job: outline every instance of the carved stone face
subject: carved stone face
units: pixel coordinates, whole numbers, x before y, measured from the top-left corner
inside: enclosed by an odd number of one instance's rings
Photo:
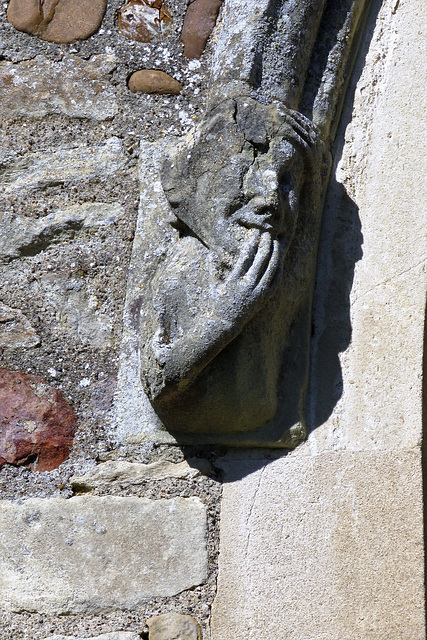
[[[285,107],[262,105],[248,97],[221,103],[196,130],[185,138],[182,144],[169,151],[162,168],[162,184],[168,199],[178,220],[210,248],[236,253],[247,228],[256,228],[284,238],[286,244],[291,241],[298,216],[301,189],[311,168],[311,145],[314,134],[307,121],[302,126]]]

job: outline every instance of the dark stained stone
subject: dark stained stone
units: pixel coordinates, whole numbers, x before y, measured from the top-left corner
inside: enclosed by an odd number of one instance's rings
[[[196,0],[189,5],[185,17],[181,37],[184,47],[184,55],[188,58],[200,58],[215,24],[222,1],[220,0]]]
[[[130,77],[128,85],[130,91],[135,92],[166,94],[179,94],[182,88],[182,84],[166,73],[159,70],[151,70],[145,69],[136,72]]]
[[[44,40],[59,43],[67,43],[85,39],[97,31],[102,21],[107,5],[107,0],[10,0],[7,11],[7,20],[17,29],[35,35]]]
[[[56,468],[69,457],[76,428],[76,419],[73,408],[65,401],[61,393],[37,376],[0,369],[0,467],[7,463],[19,466],[29,464],[37,471],[48,471]]]
[[[132,0],[120,8],[118,19],[118,25],[122,34],[135,41],[148,42],[155,40],[164,38],[170,31],[172,27],[172,19],[168,7],[160,0]]]

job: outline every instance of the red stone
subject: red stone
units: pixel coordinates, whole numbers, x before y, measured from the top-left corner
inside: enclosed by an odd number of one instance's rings
[[[222,4],[222,0],[195,0],[189,6],[185,15],[181,37],[184,47],[184,55],[188,58],[200,58],[210,34],[215,25],[219,10]]]
[[[37,376],[0,369],[0,468],[6,463],[19,466],[28,465],[40,472],[57,468],[69,455],[77,425],[74,410],[64,399],[61,393]]]

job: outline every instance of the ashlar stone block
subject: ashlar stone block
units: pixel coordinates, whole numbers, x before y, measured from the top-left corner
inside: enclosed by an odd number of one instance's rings
[[[408,450],[399,452],[328,453],[313,457],[288,456],[269,463],[266,459],[250,459],[230,454],[221,463],[227,480],[222,501],[220,558],[217,596],[213,607],[212,640],[258,640],[265,637],[287,640],[425,640],[424,597],[423,507],[422,500],[421,457],[418,451]]]
[[[112,632],[85,639],[81,636],[72,636],[58,635],[50,636],[44,640],[140,640],[141,636],[139,634],[132,632]]]
[[[43,499],[29,499],[21,504],[0,501],[0,607],[15,611],[34,611],[46,613],[92,613],[117,609],[136,609],[149,598],[171,596],[205,582],[207,569],[206,534],[206,513],[204,505],[197,497],[154,500],[132,497],[104,497],[80,496],[66,500],[61,498]]]

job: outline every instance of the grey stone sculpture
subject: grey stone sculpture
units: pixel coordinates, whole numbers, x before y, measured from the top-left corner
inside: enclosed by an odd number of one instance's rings
[[[187,136],[167,149],[160,171],[163,190],[169,204],[170,231],[161,259],[155,259],[148,267],[150,278],[141,300],[140,333],[141,382],[149,400],[166,428],[175,434],[225,434],[257,430],[280,414],[292,427],[292,421],[303,424],[303,405],[307,379],[311,302],[322,208],[331,162],[330,150],[346,82],[363,22],[366,0],[333,3],[322,0],[269,0],[241,2],[226,0],[223,9],[223,23],[213,62],[210,101],[204,120]],[[149,227],[146,231],[147,247],[153,239]],[[301,427],[294,440],[304,436]],[[278,438],[278,446],[289,441]]]

